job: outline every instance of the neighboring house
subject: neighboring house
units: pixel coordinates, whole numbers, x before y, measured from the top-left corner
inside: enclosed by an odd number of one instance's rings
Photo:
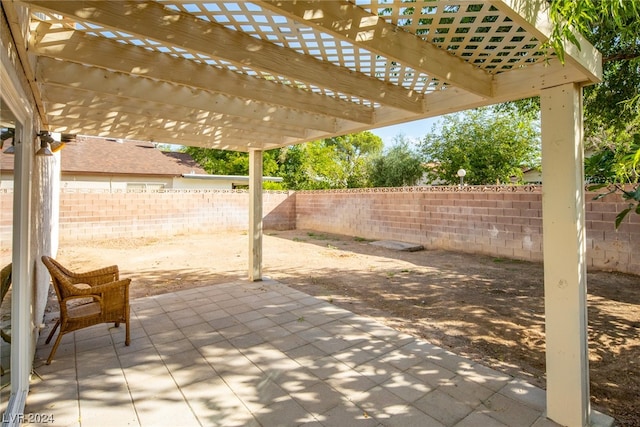
[[[126,141],[85,136],[78,136],[76,140],[65,145],[59,152],[61,164],[61,175],[60,188],[65,189],[100,189],[120,191],[138,191],[172,189],[232,189],[249,185],[249,176],[209,175],[201,168],[189,154],[185,153],[158,150],[153,143],[144,141]],[[0,185],[7,187],[12,187],[13,165],[13,156],[2,154],[2,181]],[[264,180],[280,182],[283,178],[263,177]]]
[[[542,184],[542,174],[540,168],[527,168],[523,170],[523,184]],[[446,185],[446,182],[439,180],[429,181],[426,171],[416,185],[422,186],[437,185]],[[439,165],[436,163],[428,163],[422,165],[426,169],[434,169]]]
[[[431,162],[429,163],[421,163],[424,170],[422,177],[417,181],[416,185],[419,186],[445,185],[447,184],[439,179],[431,180],[428,176],[428,170],[434,170],[440,164]]]
[[[75,142],[68,143],[60,152],[61,166],[61,188],[103,189],[118,190],[151,190],[200,187],[199,183],[182,179],[183,174],[207,174],[187,153],[164,152],[156,148],[154,144],[146,141],[125,141],[93,137],[79,136]]]
[[[541,168],[531,168],[523,170],[523,180],[525,184],[542,184],[542,173],[540,169]]]

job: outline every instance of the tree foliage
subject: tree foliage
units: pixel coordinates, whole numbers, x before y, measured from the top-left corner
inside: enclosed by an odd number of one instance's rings
[[[585,161],[585,174],[588,181],[610,185],[610,192],[620,193],[629,206],[616,217],[616,228],[630,211],[640,214],[640,187],[638,183],[640,174],[640,3],[636,0],[582,0],[578,2],[571,0],[554,0],[551,4],[550,15],[554,25],[552,36],[549,42],[562,59],[564,53],[563,42],[567,41],[580,47],[578,42],[571,34],[572,29],[579,31],[603,54],[603,83],[586,88],[584,97],[586,146],[595,153]],[[623,184],[633,183],[631,190],[624,189]]]
[[[587,182],[593,184],[637,184],[640,179],[640,165],[638,161],[640,157],[640,134],[629,135],[625,130],[617,132],[608,129],[601,131],[605,134],[601,137],[610,143],[604,143],[590,155],[585,158],[585,177]],[[611,133],[615,134],[608,136]]]
[[[490,107],[444,116],[439,131],[434,125],[433,132],[425,137],[420,145],[426,161],[434,166],[428,169],[427,174],[428,178],[433,181],[439,180],[454,185],[458,180],[457,171],[462,168],[466,171],[465,181],[470,184],[490,184],[510,182],[512,176],[522,179],[522,167],[535,167],[539,162],[539,132],[535,121],[531,116],[518,114],[517,109],[499,110]]]
[[[640,213],[640,194],[638,181],[640,165],[632,160],[640,156],[640,2],[636,0],[554,0],[549,10],[553,25],[551,37],[547,45],[552,47],[560,58],[564,59],[565,43],[572,43],[580,48],[578,40],[573,36],[573,31],[577,30],[602,53],[603,65],[603,82],[584,88],[584,126],[587,155],[585,162],[585,175],[587,182],[598,183],[592,189],[605,184],[610,185],[613,192],[620,193],[624,199],[637,204],[630,209],[625,209],[623,216],[616,221],[617,226],[627,213],[634,211]],[[510,103],[521,110],[533,114],[539,114],[539,98],[533,98]],[[632,191],[624,190],[623,184],[632,184]]]
[[[368,180],[369,162],[382,151],[383,143],[379,137],[369,132],[361,132],[288,147],[282,150],[279,158],[281,174],[288,188],[295,189],[321,189],[366,187]]]
[[[383,148],[383,142],[381,138],[370,132],[361,132],[359,133],[345,135],[324,140],[326,146],[332,150],[338,167],[338,173],[334,182],[341,188],[353,188],[366,187],[368,180],[368,166],[372,158],[379,154]]]
[[[283,187],[289,189],[319,189],[363,187],[367,185],[370,160],[382,151],[383,143],[379,137],[369,132],[361,132],[273,150],[265,151],[263,157],[263,172],[265,176],[277,176],[283,178]],[[184,149],[209,173],[224,175],[249,175],[248,153],[193,147],[188,147]],[[274,188],[273,184],[265,184],[265,187]]]
[[[409,142],[402,134],[395,138],[394,145],[387,149],[384,154],[374,159],[371,164],[369,174],[369,182],[371,187],[390,187],[413,186],[418,182],[424,173],[424,169],[422,165],[421,155],[412,148]]]
[[[206,171],[211,174],[224,175],[249,175],[249,160],[248,153],[196,147],[186,147],[184,151],[187,153]],[[277,161],[279,150],[270,150],[263,153],[263,174],[266,176],[275,176],[279,168]]]
[[[190,155],[207,173],[218,175],[249,175],[249,161],[248,154],[244,152],[239,152],[196,147],[185,147],[184,151]],[[263,152],[263,176],[278,176],[279,166],[277,159],[279,154],[279,150],[271,150]],[[282,187],[279,183],[265,182],[262,187],[272,189],[281,189]]]
[[[554,24],[551,38],[548,43],[555,49],[559,57],[564,58],[564,42],[579,43],[572,33],[572,27],[580,32],[603,54],[603,81],[598,84],[585,87],[584,94],[585,137],[588,148],[596,150],[606,146],[625,144],[629,147],[631,141],[640,128],[640,3],[636,0],[627,1],[599,0],[554,0],[551,4],[550,15]],[[534,98],[513,102],[520,110],[539,115],[539,98]],[[615,141],[610,140],[621,132],[625,133]]]

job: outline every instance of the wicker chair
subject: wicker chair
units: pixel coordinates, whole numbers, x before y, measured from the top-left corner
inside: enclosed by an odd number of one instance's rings
[[[3,302],[5,297],[8,292],[12,282],[12,264],[10,263],[3,268],[0,272],[0,304]],[[11,344],[11,333],[0,328],[0,338],[9,344]],[[4,375],[4,369],[0,363],[0,375]]]
[[[114,322],[117,328],[122,321],[126,326],[125,346],[130,344],[130,322],[129,287],[131,279],[120,280],[118,267],[114,265],[94,271],[79,273],[72,272],[61,265],[51,257],[43,256],[42,261],[50,272],[60,308],[60,316],[53,329],[46,340],[47,345],[60,325],[60,332],[54,344],[46,363],[50,364],[63,336],[67,333],[98,324]]]

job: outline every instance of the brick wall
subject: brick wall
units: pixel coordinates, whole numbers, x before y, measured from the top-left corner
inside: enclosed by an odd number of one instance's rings
[[[540,188],[533,186],[520,187],[469,187],[460,192],[454,187],[420,187],[401,189],[379,189],[301,192],[296,192],[296,227],[373,239],[388,239],[422,244],[427,248],[452,250],[534,261],[542,261],[542,206]],[[595,193],[586,193],[587,258],[588,267],[640,274],[640,215],[629,215],[617,231],[614,225],[615,216],[626,206],[619,195],[613,195],[594,201]]]
[[[119,192],[71,191],[63,190],[60,199],[60,241],[67,242],[78,240],[127,237],[162,236],[191,233],[202,233],[229,230],[246,230],[248,226],[249,195],[247,191],[203,190],[182,190],[158,192]],[[294,217],[295,207],[287,192],[266,192],[263,197],[264,227],[268,229],[295,229]]]

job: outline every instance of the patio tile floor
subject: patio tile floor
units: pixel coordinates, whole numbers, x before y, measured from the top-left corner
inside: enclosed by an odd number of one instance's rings
[[[134,300],[131,305],[132,341],[129,347],[124,346],[124,329],[100,325],[66,335],[50,367],[44,364],[52,345],[43,345],[49,330],[43,330],[36,355],[35,370],[25,413],[53,414],[56,426],[304,426],[529,426],[542,427],[557,425],[544,417],[545,393],[541,389],[380,324],[371,318],[360,316],[271,280],[254,283],[243,281],[198,288]]]

